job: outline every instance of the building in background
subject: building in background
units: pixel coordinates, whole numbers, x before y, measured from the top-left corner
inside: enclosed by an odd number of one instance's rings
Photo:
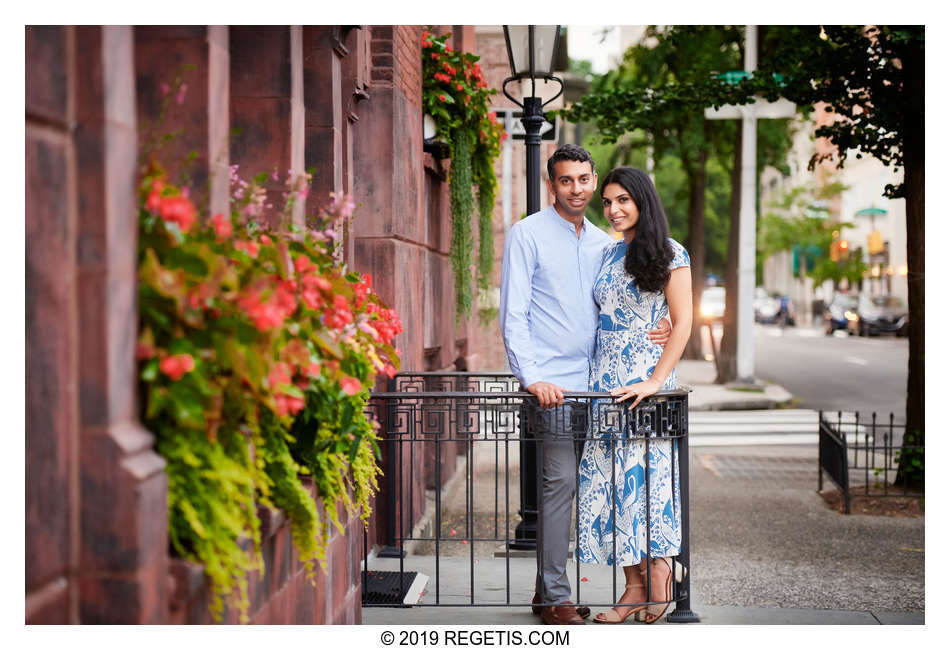
[[[765,213],[770,205],[794,187],[821,187],[836,181],[846,187],[839,195],[829,198],[822,207],[832,222],[853,225],[839,229],[840,240],[850,256],[858,256],[870,267],[857,286],[836,286],[829,280],[814,288],[810,279],[800,278],[791,250],[778,253],[763,261],[763,285],[766,290],[790,296],[797,314],[812,314],[815,301],[830,302],[836,289],[844,289],[869,296],[892,294],[907,303],[906,220],[904,200],[884,199],[883,194],[886,185],[900,183],[902,174],[886,167],[873,156],[856,157],[854,152],[850,152],[843,168],[836,169],[837,159],[823,161],[812,171],[807,170],[809,161],[815,153],[835,153],[827,139],[814,137],[815,129],[833,116],[818,106],[808,121],[796,117],[792,127],[795,131],[793,145],[788,155],[790,175],[784,176],[774,168],[766,168],[760,179],[760,213]]]

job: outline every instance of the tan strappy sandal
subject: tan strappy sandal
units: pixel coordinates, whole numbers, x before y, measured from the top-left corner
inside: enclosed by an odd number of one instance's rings
[[[635,606],[631,604],[630,606],[621,604],[605,611],[599,613],[591,620],[596,623],[605,624],[618,624],[622,623],[632,615],[636,615],[645,610],[646,605]],[[646,587],[644,582],[639,584],[625,584],[625,590],[629,590],[639,588],[645,591]],[[628,607],[627,611],[621,615],[617,610],[617,606],[622,607]]]
[[[653,565],[662,560],[670,570],[666,578],[664,586],[664,597],[659,603],[651,606],[647,606],[638,612],[635,620],[649,624],[653,623],[660,619],[666,612],[673,599],[672,589],[674,578],[677,583],[681,583],[687,571],[686,567],[671,558],[661,557],[663,558],[655,558],[652,563]],[[646,568],[640,571],[645,585],[647,583],[646,572]]]

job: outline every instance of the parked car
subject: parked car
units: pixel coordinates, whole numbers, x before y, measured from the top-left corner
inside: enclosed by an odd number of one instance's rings
[[[848,328],[850,333],[856,333],[860,336],[866,336],[887,333],[893,333],[898,336],[906,336],[908,324],[907,319],[908,314],[906,306],[900,298],[890,295],[884,295],[872,297],[861,295],[858,299],[857,310],[854,318],[848,320]]]
[[[753,303],[755,321],[761,323],[781,323],[784,318],[784,325],[794,326],[795,322],[794,316],[788,296],[773,292],[769,293],[757,287]]]
[[[853,320],[857,318],[857,313],[858,299],[856,295],[839,292],[836,292],[831,302],[825,306],[822,316],[824,324],[824,330],[827,335],[831,335],[838,330],[848,331],[848,326],[849,320]]]
[[[704,289],[701,296],[700,310],[704,322],[722,321],[725,308],[725,288],[720,286],[712,286]]]

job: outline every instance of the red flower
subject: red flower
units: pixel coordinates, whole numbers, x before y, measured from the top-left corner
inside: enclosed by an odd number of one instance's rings
[[[432,52],[430,55],[433,60],[438,60],[439,56],[439,54],[435,52]]]
[[[156,353],[156,349],[153,345],[137,342],[135,350],[136,359],[141,360],[154,357]]]
[[[245,252],[253,258],[256,258],[259,252],[259,247],[257,243],[252,241],[244,241],[240,240],[235,242],[234,246],[237,250]]]
[[[363,389],[362,383],[357,379],[348,375],[344,375],[340,380],[341,387],[347,395],[352,396],[362,391]]]
[[[221,213],[219,213],[213,216],[211,220],[217,239],[220,242],[232,235],[233,231],[232,225],[230,219]]]
[[[309,258],[303,255],[297,257],[294,261],[294,266],[298,273],[302,273],[309,269],[312,265],[312,264]]]
[[[461,84],[457,84],[457,90],[461,91],[462,89],[463,91],[463,85]]]
[[[177,223],[182,232],[188,232],[194,223],[196,216],[196,212],[193,204],[186,198],[182,196],[162,197],[160,204],[160,215],[164,221]]]
[[[268,376],[269,382],[272,390],[274,390],[281,385],[291,385],[291,368],[286,362],[278,362],[270,372]]]
[[[443,95],[439,95],[440,100],[444,102],[446,101],[446,98],[444,94]]]
[[[278,416],[283,417],[287,415],[293,415],[303,409],[306,401],[301,398],[288,395],[280,394],[275,397],[275,409]]]
[[[319,310],[325,306],[325,302],[322,295],[317,290],[306,288],[301,291],[301,298],[305,305],[309,308],[316,311]]]
[[[176,381],[180,379],[187,373],[193,370],[195,366],[195,361],[191,355],[185,353],[168,356],[160,361],[159,366],[160,370],[172,379]]]
[[[305,374],[311,377],[316,378],[320,377],[321,371],[321,365],[316,362],[311,362],[305,371]]]
[[[270,237],[266,234],[262,234],[260,238],[261,243],[265,245],[271,245],[274,243],[273,242]]]
[[[146,200],[146,207],[150,212],[155,213],[159,210],[161,203],[161,193],[153,188],[150,192]]]
[[[383,373],[387,375],[389,378],[393,378],[397,371],[395,367],[391,364],[386,364],[383,369]]]

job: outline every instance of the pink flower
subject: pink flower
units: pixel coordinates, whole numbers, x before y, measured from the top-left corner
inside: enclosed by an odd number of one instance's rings
[[[168,95],[170,91],[170,88],[168,84],[164,82],[163,82],[161,83],[160,84],[160,91],[163,97]]]
[[[273,243],[272,239],[266,234],[262,234],[260,238],[261,243],[265,245],[272,245]]]
[[[178,354],[168,356],[161,360],[159,364],[159,369],[173,380],[179,380],[187,373],[191,371],[195,368],[195,362],[193,357],[189,354]]]
[[[363,390],[362,383],[357,379],[348,375],[344,375],[340,380],[341,387],[346,394],[350,396],[355,395]]]
[[[366,333],[372,337],[374,341],[380,341],[380,336],[377,330],[375,330],[372,326],[365,322],[361,322],[357,328]]]
[[[391,364],[386,364],[382,372],[390,378],[394,377],[397,371],[395,367]]]
[[[176,99],[177,104],[181,105],[184,101],[185,96],[187,89],[187,84],[183,83],[180,87],[177,94]]]

